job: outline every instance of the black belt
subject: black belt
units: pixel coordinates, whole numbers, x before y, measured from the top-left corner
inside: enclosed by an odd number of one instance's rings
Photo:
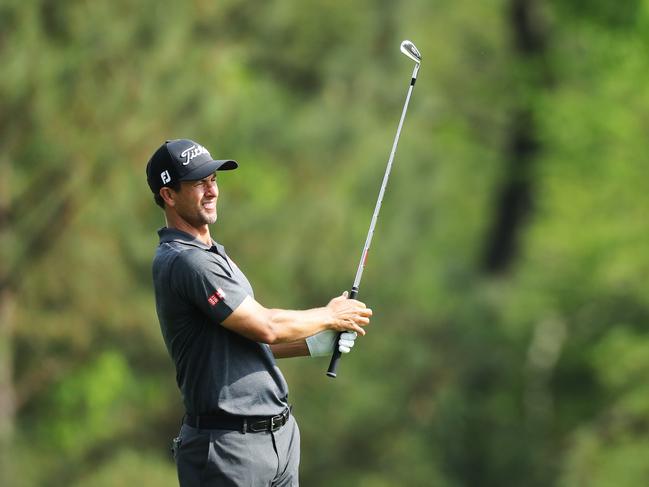
[[[216,429],[237,430],[243,433],[250,432],[254,433],[267,431],[271,432],[275,432],[288,422],[291,412],[292,406],[288,406],[282,413],[272,417],[254,416],[240,416],[223,413],[216,415],[202,415],[198,416],[186,414],[184,418],[184,423],[192,427],[207,429]]]

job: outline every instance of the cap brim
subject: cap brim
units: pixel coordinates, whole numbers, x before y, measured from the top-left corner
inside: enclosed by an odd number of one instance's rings
[[[237,168],[238,166],[237,162],[233,160],[214,160],[206,163],[180,178],[180,181],[194,181],[202,179],[220,170],[232,170]]]

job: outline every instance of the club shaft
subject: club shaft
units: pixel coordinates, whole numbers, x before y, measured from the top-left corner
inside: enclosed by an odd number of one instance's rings
[[[412,80],[408,90],[400,119],[382,182],[377,200],[371,220],[370,225],[353,284],[353,288],[359,289],[360,284],[365,266],[368,252],[371,245],[376,224],[382,204],[383,199],[391,171],[400,136],[406,115],[409,103],[416,79],[417,72],[419,68],[418,63],[413,70]]]
[[[350,299],[356,298],[359,289],[369,250],[373,237],[374,231],[379,214],[392,167],[394,158],[410,100],[416,81],[420,65],[418,62],[413,69],[411,81],[406,97],[396,133],[386,168],[368,232],[359,263],[352,288],[349,294]],[[334,342],[334,349],[327,373],[327,376],[334,378],[337,376],[337,368],[341,355],[338,346],[341,333],[338,333],[336,340]]]

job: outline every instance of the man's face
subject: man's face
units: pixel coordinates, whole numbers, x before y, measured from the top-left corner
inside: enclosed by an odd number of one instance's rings
[[[195,181],[185,181],[181,183],[181,188],[179,192],[175,193],[175,210],[180,217],[195,227],[199,227],[208,224],[212,224],[216,222],[217,218],[217,213],[216,206],[219,193],[215,173],[201,180]]]

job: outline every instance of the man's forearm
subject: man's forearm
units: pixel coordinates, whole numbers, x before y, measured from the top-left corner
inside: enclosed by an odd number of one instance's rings
[[[346,293],[333,299],[324,307],[299,311],[295,310],[273,309],[265,308],[248,295],[239,305],[222,323],[224,327],[249,339],[258,342],[273,345],[296,342],[326,330],[343,331],[353,331],[362,336],[366,333],[362,327],[369,323],[371,312],[364,304],[355,300],[348,299]]]
[[[268,324],[274,336],[273,345],[282,344],[292,344],[329,328],[332,321],[332,316],[328,309],[323,307],[306,310],[294,310],[272,309],[269,310]]]

